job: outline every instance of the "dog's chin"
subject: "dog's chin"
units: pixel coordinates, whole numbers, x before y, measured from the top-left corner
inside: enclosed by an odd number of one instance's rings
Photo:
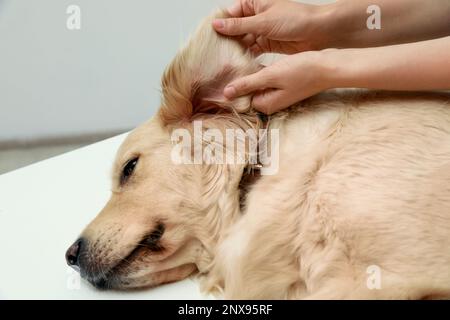
[[[144,246],[138,246],[127,255],[113,265],[102,265],[98,261],[86,260],[80,260],[81,264],[81,276],[96,288],[102,290],[124,290],[154,287],[163,284],[178,281],[186,278],[197,271],[197,267],[190,253],[195,246],[190,249],[189,244],[177,248],[173,247],[168,249],[162,246],[157,248]]]
[[[105,278],[100,278],[96,280],[92,279],[87,279],[91,285],[93,285],[96,289],[103,290],[113,289],[114,287],[113,282],[114,284],[114,280],[112,280],[112,278],[107,279]]]
[[[111,271],[105,278],[105,276],[98,278],[87,278],[86,280],[90,282],[94,287],[100,290],[134,290],[145,289],[157,286],[182,280],[197,272],[197,268],[196,265],[191,263],[182,265],[169,269],[156,272],[150,272],[146,273],[145,270],[140,270],[139,273],[131,274],[118,274]]]

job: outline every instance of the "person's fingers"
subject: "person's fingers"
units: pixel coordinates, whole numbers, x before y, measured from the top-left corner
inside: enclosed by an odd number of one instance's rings
[[[241,0],[236,0],[233,5],[228,8],[227,10],[230,15],[234,17],[240,17],[244,16],[243,8]]]
[[[255,0],[235,0],[234,4],[227,9],[228,13],[233,17],[237,17],[252,16],[256,14],[255,9],[255,4],[256,6]],[[261,6],[261,2],[257,4]]]
[[[256,44],[251,45],[249,49],[251,53],[255,56],[258,56],[264,53],[264,51],[259,45],[255,43]]]
[[[219,19],[215,19],[212,24],[215,30],[220,33],[231,36],[236,36],[245,34],[250,33],[261,33],[261,31],[264,26],[261,22],[260,16],[253,16],[249,17],[237,18]]]
[[[260,71],[255,73],[238,79],[232,82],[225,87],[223,94],[228,99],[232,99],[244,95],[248,94],[254,91],[262,90],[270,86],[270,78],[265,68]]]
[[[246,47],[250,47],[255,44],[256,36],[253,34],[249,33],[242,37],[243,38],[239,41]]]
[[[271,52],[270,50],[270,46],[268,46],[268,42],[269,42],[266,38],[262,36],[257,36],[254,43],[250,49],[254,55],[259,55],[266,52]]]
[[[283,90],[277,89],[267,89],[253,96],[252,105],[255,109],[265,114],[269,115],[274,113],[284,108],[290,106],[285,104],[285,94],[286,94]]]

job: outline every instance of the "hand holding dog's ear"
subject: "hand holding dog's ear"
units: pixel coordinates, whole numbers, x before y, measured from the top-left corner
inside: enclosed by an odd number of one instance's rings
[[[233,81],[224,88],[224,96],[231,100],[243,95],[253,93],[252,107],[264,113],[269,114],[279,111],[292,105],[299,101],[318,93],[328,88],[326,79],[322,78],[326,73],[325,66],[320,59],[321,55],[319,52],[305,52],[285,57],[270,66],[264,68],[258,72],[240,78]]]
[[[233,17],[226,19],[217,19],[213,21],[213,26],[217,32],[225,35],[234,36],[239,36],[242,44],[247,47],[256,55],[268,52],[273,52],[291,54],[309,50],[318,49],[323,35],[319,30],[320,24],[318,20],[321,10],[321,6],[308,5],[285,0],[236,0],[235,4],[227,12]]]

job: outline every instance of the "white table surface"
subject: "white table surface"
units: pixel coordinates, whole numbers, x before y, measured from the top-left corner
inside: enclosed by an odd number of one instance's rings
[[[79,275],[66,265],[64,255],[66,250],[86,225],[92,220],[110,197],[110,180],[109,175],[116,150],[126,135],[121,135],[32,165],[0,176],[0,298],[9,299],[204,299],[195,280],[188,279],[180,282],[138,292],[99,291],[83,280],[80,280]]]

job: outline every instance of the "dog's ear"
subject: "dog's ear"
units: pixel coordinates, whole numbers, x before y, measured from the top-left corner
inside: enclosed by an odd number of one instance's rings
[[[212,17],[208,18],[200,27],[191,39],[185,48],[180,51],[166,70],[162,79],[162,92],[163,96],[162,105],[158,114],[164,126],[172,126],[188,122],[200,118],[223,116],[248,116],[255,113],[251,111],[251,96],[246,96],[230,101],[223,96],[223,90],[227,84],[236,78],[256,72],[260,67],[253,57],[240,46],[237,41],[218,35],[211,26],[212,19],[216,17],[225,17],[226,13],[222,12]]]

